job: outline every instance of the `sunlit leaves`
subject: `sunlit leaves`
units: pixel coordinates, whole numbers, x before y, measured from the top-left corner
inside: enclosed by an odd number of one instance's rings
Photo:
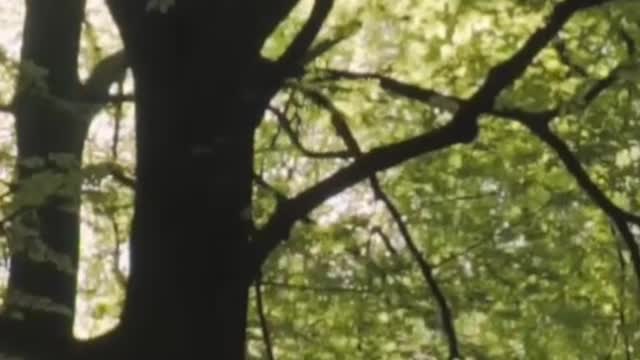
[[[638,321],[637,310],[630,300],[635,287],[617,255],[617,241],[608,221],[588,199],[554,153],[521,126],[487,115],[482,121],[480,139],[470,146],[458,147],[416,159],[380,175],[385,188],[396,201],[451,301],[465,354],[479,358],[579,358],[592,355],[623,354],[618,308],[624,307],[628,321]],[[443,357],[445,349],[435,306],[383,207],[368,199],[367,184],[360,184],[357,191],[333,200],[313,215],[314,222],[301,226],[268,268],[267,276],[284,277],[305,288],[304,293],[291,288],[286,297],[265,297],[278,329],[286,328],[286,304],[308,303],[308,318],[334,317],[325,295],[341,309],[340,317],[320,322],[325,327],[313,327],[314,334],[341,334],[324,347],[308,341],[307,346],[318,349],[310,358],[335,357],[336,346],[356,358],[380,358]],[[550,126],[568,144],[596,182],[617,204],[635,212],[640,207],[636,176],[638,168],[637,115],[637,88],[628,41],[621,33],[636,34],[638,25],[629,19],[637,4],[622,1],[620,7],[611,6],[608,14],[595,10],[577,14],[550,47],[544,50],[514,87],[500,95],[499,106],[535,111],[558,109],[561,115]],[[476,89],[490,67],[514,53],[531,32],[542,23],[554,2],[474,1],[465,2],[405,1],[392,3],[375,1],[361,13],[362,27],[343,46],[328,51],[316,68],[332,67],[357,72],[376,72],[449,95],[466,97]],[[318,81],[314,72],[302,82],[329,97],[346,115],[349,126],[364,150],[410,137],[446,123],[448,114],[437,105],[413,102],[385,92],[372,80]],[[289,150],[274,148],[257,156],[263,164],[272,164],[265,177],[289,191],[319,180],[342,160],[306,160]],[[294,93],[300,117],[295,123],[304,144],[318,150],[339,148],[324,110]],[[282,359],[296,352],[289,337],[303,338],[290,331],[275,340]],[[615,74],[615,80],[592,99],[584,101],[594,85]],[[395,259],[374,229],[380,230],[402,255]],[[385,326],[384,339],[371,348],[365,335],[377,337],[378,326]],[[264,123],[263,134],[275,134],[277,125]],[[354,323],[348,336],[338,324],[342,321]],[[361,347],[352,348],[344,337],[357,337]],[[359,333],[358,320],[367,324],[365,333]],[[304,322],[290,319],[301,328]]]
[[[637,290],[627,266],[629,254],[618,255],[618,238],[605,217],[584,194],[555,154],[522,126],[495,116],[483,116],[478,141],[417,158],[378,175],[385,191],[392,197],[450,301],[464,354],[476,359],[622,357],[624,335],[635,349],[639,338],[631,336],[638,321]],[[459,107],[442,97],[428,103],[407,100],[384,90],[376,79],[337,79],[324,76],[329,68],[361,73],[374,72],[448,95],[466,98],[477,89],[491,67],[513,54],[544,20],[555,1],[452,1],[436,0],[368,1],[340,1],[306,59],[308,72],[302,79],[292,79],[271,104],[283,113],[296,142],[269,109],[255,137],[255,183],[253,214],[257,227],[264,223],[286,197],[294,196],[354,160],[339,153],[346,148],[332,127],[330,111],[311,100],[306,89],[321,93],[341,112],[363,151],[423,133],[445,124]],[[264,305],[278,359],[439,359],[447,356],[438,309],[389,214],[372,192],[367,181],[327,201],[296,226],[290,239],[273,254],[264,270]],[[638,1],[617,1],[605,11],[595,10],[576,15],[549,47],[540,53],[523,77],[497,99],[500,107],[531,111],[556,110],[561,114],[550,123],[551,129],[564,140],[595,182],[618,205],[635,213],[640,209],[638,119],[640,115],[637,56],[632,50],[639,36]],[[82,180],[83,198],[91,211],[84,218],[100,239],[84,257],[105,259],[101,262],[88,261],[80,280],[82,295],[96,298],[95,307],[81,306],[81,313],[100,322],[115,318],[122,299],[122,284],[112,281],[124,266],[115,250],[127,233],[131,194],[114,180],[110,140],[103,135],[88,143],[89,164],[70,179],[57,172],[41,172],[20,186],[16,195],[25,207],[35,206],[68,186],[77,186]],[[265,44],[262,54],[273,59],[283,52],[302,25],[313,1],[302,1]],[[250,359],[263,359],[264,346],[253,306],[248,327]],[[37,67],[25,65],[25,83],[36,88],[43,74]],[[150,1],[151,10],[168,11],[172,2]],[[43,159],[25,159],[27,168],[43,167]],[[606,78],[612,81],[598,93],[589,93]],[[65,158],[51,159],[58,167],[70,168]],[[94,64],[101,52],[90,50],[88,55]],[[38,235],[16,226],[24,238]],[[94,48],[99,41],[92,38],[88,45]]]

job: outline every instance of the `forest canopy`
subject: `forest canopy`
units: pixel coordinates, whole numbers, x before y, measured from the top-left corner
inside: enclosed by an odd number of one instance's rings
[[[247,330],[247,359],[443,359],[458,355],[465,359],[632,359],[640,355],[640,292],[640,177],[640,1],[592,1],[563,22],[561,1],[337,0],[300,65],[299,73],[284,82],[267,106],[254,135],[253,201],[244,214],[254,222],[256,239],[279,226],[272,223],[282,209],[302,209],[286,240],[273,249],[250,289]],[[12,101],[19,83],[39,84],[47,70],[19,58],[25,8],[22,1],[0,1],[0,200],[1,225],[0,295],[7,289],[11,232],[30,233],[29,225],[12,221],[22,207],[35,206],[69,184],[81,183],[81,245],[74,333],[79,339],[95,338],[117,325],[123,305],[129,273],[128,243],[133,212],[136,169],[134,82],[129,71],[109,87],[110,101],[102,108],[61,101],[58,105],[72,113],[93,113],[83,151],[83,165],[72,177],[46,173],[15,185],[16,147]],[[88,0],[82,28],[78,73],[83,81],[124,45],[103,0]],[[408,161],[384,160],[357,184],[325,192],[320,207],[308,206],[315,186],[404,141]],[[260,50],[265,60],[276,60],[286,53],[315,11],[315,1],[304,0],[279,24]],[[467,116],[477,118],[477,133],[448,139]],[[148,11],[170,11],[173,2],[152,1]],[[32,158],[24,166],[38,167],[42,159]],[[64,268],[64,257],[48,260]],[[65,156],[49,159],[64,167]]]

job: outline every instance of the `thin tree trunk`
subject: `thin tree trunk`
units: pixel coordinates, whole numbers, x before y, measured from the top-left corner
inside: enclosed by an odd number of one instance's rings
[[[36,1],[26,1],[27,9],[24,27],[22,54],[22,63],[35,65],[47,71],[46,76],[41,79],[48,89],[39,92],[36,85],[28,82],[29,70],[22,72],[19,84],[22,88],[15,100],[15,111],[19,165],[17,169],[18,186],[31,177],[48,172],[62,174],[69,173],[56,160],[58,156],[73,155],[77,161],[81,156],[86,127],[61,109],[53,98],[66,100],[74,98],[78,89],[77,63],[80,32],[84,9],[84,1],[74,0],[56,0]],[[56,195],[49,198],[45,203],[34,208],[22,207],[19,191],[16,197],[16,210],[19,215],[14,218],[14,226],[18,222],[37,231],[36,237],[28,238],[18,231],[13,233],[9,244],[13,248],[7,298],[7,314],[23,318],[22,325],[32,336],[33,346],[63,339],[71,339],[75,305],[78,252],[79,223],[77,211],[68,210],[77,206],[79,184],[73,185],[75,193],[68,197]],[[37,168],[26,166],[19,163],[35,158],[45,161],[42,167]],[[39,300],[52,301],[47,308],[36,308],[33,304]],[[36,255],[43,248],[45,261]]]
[[[84,142],[90,122],[99,109],[94,106],[84,107],[79,103],[104,98],[111,84],[124,76],[126,65],[123,53],[113,54],[102,60],[94,69],[85,83],[81,84],[77,76],[79,42],[85,2],[77,0],[26,0],[26,14],[23,31],[23,43],[21,57],[22,69],[12,109],[15,114],[17,138],[17,183],[11,216],[9,244],[11,251],[9,280],[5,307],[0,317],[0,350],[38,359],[65,358],[73,339],[73,328],[75,309],[79,240],[80,169]],[[33,191],[41,191],[62,177],[62,182],[45,198],[36,202],[32,202]],[[43,180],[35,187],[26,185],[38,178]]]

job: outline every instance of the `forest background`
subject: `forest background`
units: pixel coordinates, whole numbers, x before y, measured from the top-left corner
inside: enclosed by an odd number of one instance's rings
[[[246,347],[247,359],[547,359],[633,359],[640,350],[638,299],[640,262],[637,238],[640,234],[640,143],[637,136],[640,123],[640,1],[400,0],[396,1],[304,0],[291,7],[260,48],[260,64],[285,63],[288,68],[260,109],[252,144],[251,204],[238,207],[237,217],[252,220],[245,236],[261,250],[249,268],[263,266],[251,282],[247,308]],[[9,310],[51,312],[71,319],[75,338],[89,342],[117,328],[121,320],[131,268],[129,245],[137,186],[136,107],[140,100],[131,68],[121,52],[128,34],[112,18],[117,2],[89,0],[81,13],[77,74],[91,96],[78,101],[55,95],[50,68],[21,58],[27,5],[37,1],[7,1],[0,3],[0,206],[2,217],[0,288]],[[15,116],[27,116],[16,95],[33,88],[52,105],[43,111],[87,124],[81,163],[65,152],[45,150],[46,156],[19,155]],[[54,271],[77,273],[77,303],[70,305],[11,289],[9,261],[27,248],[26,264],[48,263]],[[31,217],[58,197],[73,197],[78,188],[77,200],[55,205],[80,214],[79,259],[37,241],[47,227]],[[176,294],[186,303],[208,290],[211,278],[195,271],[192,275],[194,294]],[[203,214],[201,209],[154,194],[153,201],[174,207],[172,212]],[[144,12],[158,18],[175,16],[176,5],[151,2]],[[232,39],[209,44],[213,53],[236,55]],[[199,109],[208,109],[211,120],[228,113],[214,100],[208,108],[205,100]],[[257,85],[227,91],[238,98],[255,96]],[[200,245],[184,245],[197,262],[208,260]],[[206,154],[212,149],[191,143],[192,155]],[[227,90],[213,83],[201,85],[215,95]],[[192,179],[193,173],[173,171],[168,177]],[[197,64],[208,64],[210,53],[200,52]],[[166,261],[167,274],[183,263]],[[31,142],[56,135],[40,131]],[[226,221],[210,216],[209,227]],[[134,62],[134,70],[144,75],[144,65]],[[257,69],[256,75],[272,74],[275,70]],[[239,82],[253,76],[234,72]],[[16,175],[17,160],[27,175]],[[176,73],[192,71],[182,62]],[[214,170],[223,174],[229,169],[218,164]],[[170,191],[184,192],[183,182]],[[63,51],[53,42],[48,51]],[[203,299],[201,313],[210,311]]]

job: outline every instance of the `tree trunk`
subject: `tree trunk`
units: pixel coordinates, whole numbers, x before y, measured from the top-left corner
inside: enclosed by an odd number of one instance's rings
[[[122,331],[132,334],[150,334],[149,341],[136,346],[136,355],[140,357],[161,354],[187,358],[201,352],[223,359],[244,359],[248,291],[244,264],[251,225],[250,211],[253,167],[253,139],[255,126],[261,117],[265,104],[254,100],[270,97],[261,91],[257,69],[260,59],[254,40],[242,32],[242,9],[233,3],[223,13],[213,11],[210,4],[184,9],[182,13],[132,15],[141,8],[111,6],[123,36],[135,79],[137,119],[137,176],[134,217],[131,244],[132,268],[122,322]],[[240,23],[232,25],[226,17]]]
[[[66,169],[60,166],[60,156],[72,156],[78,161],[81,157],[86,126],[58,107],[57,100],[68,100],[76,98],[79,86],[77,71],[78,46],[85,1],[70,0],[26,1],[27,9],[24,27],[22,58],[23,64],[30,62],[47,71],[46,77],[41,79],[47,90],[37,90],[38,84],[28,83],[27,76],[22,72],[20,82],[21,89],[14,103],[17,135],[18,162],[37,158],[45,162],[40,167],[26,166],[20,163],[17,168],[18,188],[31,177],[49,173],[67,174],[78,169],[79,162]],[[74,193],[67,196],[54,194],[35,208],[22,207],[19,191],[16,197],[16,215],[12,223],[19,222],[37,231],[35,238],[28,238],[23,234],[15,232],[9,242],[12,249],[7,301],[7,314],[20,317],[25,331],[31,334],[34,348],[38,344],[46,347],[49,342],[72,338],[73,316],[75,306],[79,227],[78,212],[70,209],[77,208],[79,186],[79,182],[73,185]],[[44,308],[37,308],[32,305],[38,300],[51,301],[50,305]],[[38,251],[44,251],[44,261],[38,258]]]
[[[20,335],[12,336],[22,345],[13,347],[36,359],[101,359],[162,357],[189,358],[203,352],[217,359],[244,359],[248,291],[247,282],[247,247],[251,230],[251,201],[254,132],[268,101],[278,88],[279,76],[260,56],[260,47],[273,29],[289,12],[296,1],[286,0],[265,4],[250,1],[186,2],[164,14],[146,11],[144,1],[107,0],[121,33],[135,81],[137,148],[135,212],[131,237],[131,272],[120,327],[102,338],[70,346],[72,317],[46,316],[28,307],[23,308],[29,321],[10,322],[0,317],[0,337],[20,328]],[[41,105],[38,97],[21,96],[17,102],[20,157],[47,157],[52,153],[81,155],[86,128],[57,107],[59,99],[87,99],[99,94],[79,86],[77,76],[77,49],[83,2],[65,1],[28,1],[29,10],[25,27],[25,57],[50,71],[48,81],[54,101]],[[18,253],[12,257],[11,289],[24,289],[73,308],[75,296],[75,276],[62,276]],[[74,272],[77,266],[78,214],[59,210],[60,199],[53,197],[38,212],[43,241],[53,249],[71,256]],[[26,177],[32,173],[23,168],[19,176]]]
[[[134,76],[136,92],[137,126],[137,175],[134,217],[131,244],[131,270],[121,328],[126,337],[145,333],[147,341],[139,340],[134,351],[138,357],[158,355],[186,358],[203,352],[217,359],[244,359],[249,274],[250,268],[248,246],[251,229],[251,195],[253,175],[253,136],[268,102],[278,89],[284,75],[283,68],[262,59],[260,51],[265,40],[296,4],[296,0],[265,2],[242,0],[178,2],[165,13],[146,10],[143,4],[126,0],[108,0],[108,4],[122,36]],[[292,61],[314,37],[332,2],[322,1],[320,21],[315,22],[287,59]]]
[[[16,189],[14,195],[9,237],[10,255],[10,272],[5,307],[0,318],[0,353],[7,351],[38,359],[63,358],[73,340],[73,326],[75,309],[79,240],[80,171],[83,147],[90,121],[99,109],[95,106],[82,106],[83,102],[104,98],[111,84],[124,76],[126,66],[122,53],[111,55],[98,64],[84,84],[79,83],[78,72],[79,42],[85,2],[76,0],[26,1],[26,14],[24,23],[21,62],[23,66],[12,108],[15,118],[17,141]],[[29,200],[33,191],[40,191],[53,183],[57,185],[39,201]],[[32,182],[39,178],[40,181],[34,189]]]

